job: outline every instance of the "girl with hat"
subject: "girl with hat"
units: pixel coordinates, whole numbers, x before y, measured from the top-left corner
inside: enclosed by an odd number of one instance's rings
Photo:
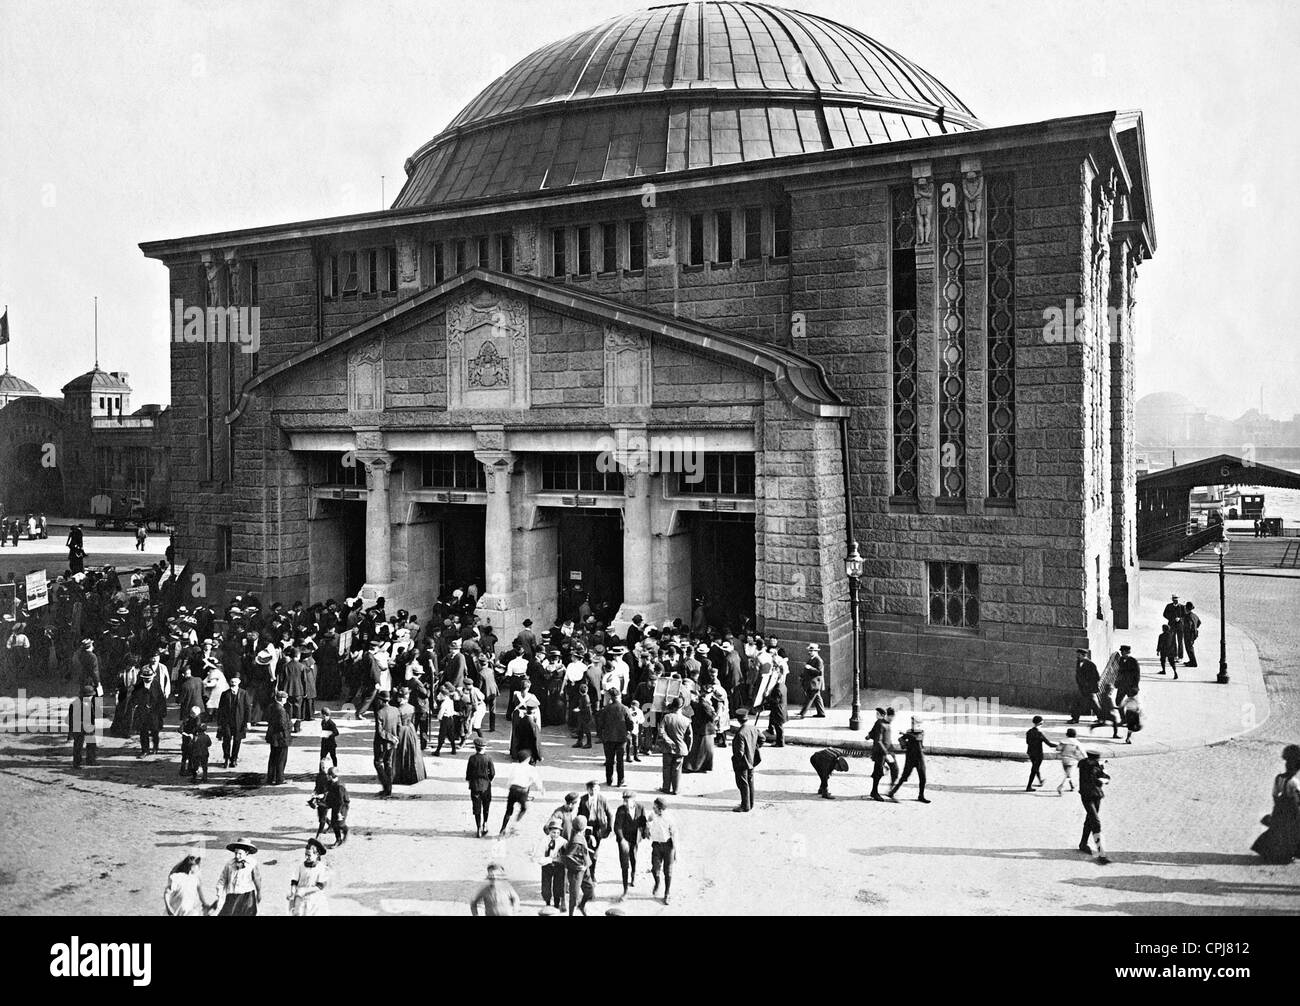
[[[218,881],[216,901],[220,904],[218,916],[257,916],[262,890],[262,880],[260,867],[255,858],[258,848],[246,838],[241,838],[227,845],[227,849],[233,853],[233,858],[223,869]]]
[[[315,837],[307,840],[304,853],[304,862],[298,866],[296,875],[290,882],[289,906],[291,916],[327,916],[331,914],[324,890],[329,882],[328,871],[325,863],[326,849]]]

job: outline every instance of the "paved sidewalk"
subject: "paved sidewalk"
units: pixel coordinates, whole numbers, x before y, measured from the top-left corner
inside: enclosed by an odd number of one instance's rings
[[[1090,732],[1086,718],[1076,728],[1086,747],[1097,747],[1106,758],[1164,753],[1215,744],[1251,730],[1266,719],[1270,711],[1258,653],[1251,639],[1229,623],[1226,634],[1230,683],[1217,684],[1219,621],[1209,608],[1217,608],[1217,597],[1193,598],[1203,622],[1198,643],[1198,667],[1179,670],[1180,679],[1159,675],[1159,662],[1153,651],[1167,597],[1144,598],[1131,629],[1116,631],[1116,644],[1129,643],[1143,670],[1142,692],[1146,725],[1127,745],[1123,728],[1117,741],[1105,727]],[[960,699],[904,694],[896,690],[871,689],[861,694],[862,731],[853,735],[848,730],[849,708],[830,709],[826,718],[799,719],[796,706],[784,731],[788,743],[813,747],[834,746],[860,752],[866,750],[865,735],[875,721],[874,708],[892,705],[897,711],[895,735],[906,729],[919,702],[924,724],[927,754],[1027,760],[1024,737],[1035,714],[1044,716],[1044,730],[1052,740],[1063,737],[1070,718],[1066,713],[990,704],[979,707]],[[1100,654],[1097,664],[1103,668],[1107,656]],[[766,714],[760,724],[766,730]]]

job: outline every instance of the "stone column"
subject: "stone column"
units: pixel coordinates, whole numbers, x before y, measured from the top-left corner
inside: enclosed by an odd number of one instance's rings
[[[367,491],[366,532],[366,581],[360,596],[370,605],[378,596],[386,596],[392,585],[390,491],[393,455],[380,449],[355,452],[356,461],[365,466]]]
[[[648,437],[643,429],[623,430],[615,430],[619,445],[615,453],[618,466],[624,477],[623,536],[623,602],[614,620],[614,631],[623,633],[635,614],[642,614],[650,624],[657,624],[662,618],[667,605],[661,600],[656,602],[654,595],[653,566],[653,542],[650,458]]]
[[[503,643],[513,639],[522,626],[522,620],[529,615],[526,609],[526,592],[516,589],[514,573],[515,554],[514,515],[512,485],[518,459],[512,452],[498,447],[477,449],[475,456],[484,467],[487,496],[484,547],[486,583],[485,592],[479,599],[478,612],[485,621],[490,620]],[[498,431],[493,438],[499,442],[503,439]]]
[[[486,593],[496,595],[509,594],[513,589],[511,537],[512,524],[510,487],[516,461],[513,454],[507,451],[476,452],[476,458],[484,465],[487,493],[485,547]]]

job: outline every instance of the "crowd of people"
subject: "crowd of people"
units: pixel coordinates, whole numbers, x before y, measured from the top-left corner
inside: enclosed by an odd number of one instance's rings
[[[679,839],[670,805],[684,774],[712,772],[717,748],[729,749],[741,814],[755,808],[755,776],[765,746],[784,747],[791,659],[777,638],[714,632],[672,621],[653,627],[637,616],[621,637],[591,615],[564,620],[538,633],[530,620],[505,647],[469,589],[444,595],[427,618],[356,598],[290,605],[237,595],[220,613],[208,604],[184,605],[173,569],[162,562],[125,576],[112,569],[67,572],[50,583],[48,604],[4,622],[5,667],[18,677],[44,675],[74,679],[79,698],[69,717],[74,766],[93,764],[100,698],[115,696],[109,733],[138,740],[140,759],[156,756],[173,702],[181,743],[180,774],[206,782],[218,740],[222,768],[238,769],[244,738],[264,726],[268,753],[265,786],[281,786],[293,737],[319,718],[320,761],[311,803],[318,816],[290,902],[296,914],[327,913],[326,832],[336,849],[347,842],[350,799],[336,757],[340,719],[373,720],[373,761],[382,799],[427,777],[426,760],[470,746],[465,775],[477,837],[488,837],[495,766],[484,739],[501,724],[509,734],[506,804],[496,835],[517,831],[533,799],[544,796],[542,730],[564,727],[575,748],[602,747],[605,786],[620,790],[621,803],[612,813],[595,778],[544,821],[534,853],[548,910],[584,913],[592,898],[601,843],[615,839],[624,896],[635,885],[638,844],[649,840],[655,894],[668,903]],[[1124,645],[1102,671],[1080,650],[1071,723],[1091,714],[1091,728],[1140,730],[1140,667]],[[1096,753],[1084,750],[1073,727],[1059,743],[1045,735],[1038,716],[1026,739],[1030,762],[1029,791],[1043,785],[1044,747],[1058,748],[1064,774],[1056,792],[1077,788],[1086,813],[1081,848],[1105,863],[1099,809],[1108,777]],[[879,709],[865,739],[872,766],[871,800],[892,801],[914,775],[918,802],[927,803],[924,723],[919,716],[895,739],[894,709]],[[262,890],[252,842],[240,840],[213,899],[201,890],[192,856],[172,871],[167,898],[175,913],[252,914]],[[1271,854],[1295,841],[1295,766],[1278,786],[1267,847]],[[808,645],[799,674],[805,699],[798,716],[825,716],[823,659],[816,643]],[[647,809],[626,785],[625,766],[654,754],[662,761],[661,787]],[[819,795],[829,800],[831,775],[849,770],[846,750],[832,746],[811,754]],[[495,866],[474,908],[492,915],[518,903],[500,868]],[[1188,605],[1177,616],[1184,643],[1191,641]]]
[[[29,541],[46,539],[48,535],[46,517],[44,513],[28,512],[25,517],[15,514],[0,514],[0,548],[9,547],[18,548],[20,539]]]

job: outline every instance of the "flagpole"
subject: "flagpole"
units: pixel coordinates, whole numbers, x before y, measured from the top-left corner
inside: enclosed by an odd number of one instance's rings
[[[98,370],[98,341],[97,318],[97,294],[94,298],[94,370]]]

